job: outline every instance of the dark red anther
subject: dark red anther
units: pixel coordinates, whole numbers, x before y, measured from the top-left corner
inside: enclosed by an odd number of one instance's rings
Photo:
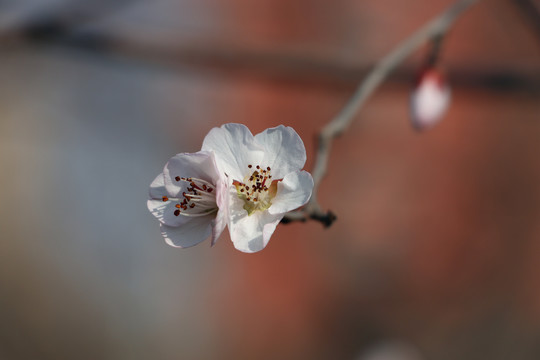
[[[174,215],[176,216],[179,216],[180,214],[180,209],[179,211],[178,209],[174,211]]]
[[[269,167],[267,167],[267,171],[270,171],[272,169]]]
[[[176,176],[175,179],[176,181],[180,181],[182,179],[178,176]]]
[[[191,203],[190,206],[190,208],[194,208],[195,207],[195,203]]]
[[[256,169],[260,169],[260,166],[258,165],[257,164]]]
[[[165,202],[169,200],[167,196],[163,196],[162,199],[163,202]]]
[[[248,168],[252,168],[252,165],[250,164],[249,163]]]
[[[180,204],[176,204],[175,207],[179,209],[181,206]]]
[[[213,188],[208,188],[207,192],[210,193],[213,191]]]

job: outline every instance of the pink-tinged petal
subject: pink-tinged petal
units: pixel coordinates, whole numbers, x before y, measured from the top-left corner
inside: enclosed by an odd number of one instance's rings
[[[261,164],[263,167],[270,166],[272,170],[272,174],[273,178],[282,178],[289,173],[297,171],[302,169],[306,161],[306,151],[303,141],[293,128],[281,125],[264,131],[255,136],[255,141],[264,148],[265,154]]]
[[[283,217],[283,214],[274,215],[270,214],[266,211],[257,211],[248,216],[247,211],[243,209],[243,202],[237,198],[235,199],[231,197],[233,205],[230,207],[229,230],[231,239],[236,249],[248,253],[253,253],[262,250],[268,243],[277,225]],[[235,201],[237,199],[240,201]]]
[[[438,123],[442,118],[449,106],[451,98],[451,91],[442,74],[437,69],[428,69],[422,73],[418,83],[411,95],[410,102],[410,112],[412,125],[419,130],[423,130],[431,127]]]
[[[212,232],[212,222],[214,218],[214,215],[207,215],[209,216],[191,218],[188,222],[177,227],[173,227],[161,224],[160,227],[162,236],[164,237],[167,244],[174,247],[185,248],[196,245],[209,237]]]
[[[221,179],[217,181],[216,190],[216,202],[218,206],[218,211],[215,220],[213,221],[211,246],[214,246],[220,236],[224,230],[227,224],[228,218],[228,206],[229,200],[228,188],[226,179]]]
[[[165,187],[163,174],[159,174],[151,184],[149,192],[150,198],[147,202],[147,206],[152,215],[156,217],[161,223],[171,226],[178,226],[188,221],[187,217],[181,216],[175,216],[176,206],[177,202],[169,200],[170,196]]]
[[[227,224],[227,218],[225,214],[225,211],[219,210],[212,224],[212,231],[211,246],[214,246],[224,230]]]
[[[271,214],[283,214],[293,210],[307,203],[311,196],[314,184],[311,174],[305,171],[297,171],[286,175],[278,184],[277,194],[272,200],[272,204],[268,211]]]
[[[164,183],[167,190],[171,197],[177,197],[189,187],[189,183],[176,179],[192,177],[207,181],[212,184],[216,183],[219,177],[213,153],[201,151],[196,153],[184,153],[178,154],[171,158],[165,166],[163,173],[164,175]]]
[[[263,152],[261,148],[255,144],[253,135],[245,125],[231,123],[233,124],[226,124],[219,128],[214,128],[208,133],[203,142],[202,151],[212,151],[215,153],[217,166],[221,173],[227,174],[230,180],[243,180],[248,173],[248,164],[259,164],[263,157]]]

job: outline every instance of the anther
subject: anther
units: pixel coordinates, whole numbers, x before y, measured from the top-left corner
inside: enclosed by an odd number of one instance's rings
[[[270,171],[272,169],[269,167],[267,167],[267,171]]]
[[[250,164],[249,163],[248,168],[252,168],[252,165]]]
[[[175,207],[179,209],[180,209],[181,205],[180,204],[176,204]]]
[[[175,179],[176,181],[180,181],[182,179],[178,176],[176,176]]]
[[[191,203],[190,206],[190,208],[194,208],[195,207],[195,203]]]
[[[257,164],[256,169],[260,169],[260,166],[258,165]]]
[[[163,203],[164,202],[168,201],[168,197],[167,196],[163,196],[162,199]]]
[[[174,215],[176,216],[179,216],[180,214],[180,209],[179,211],[178,209],[174,211]]]

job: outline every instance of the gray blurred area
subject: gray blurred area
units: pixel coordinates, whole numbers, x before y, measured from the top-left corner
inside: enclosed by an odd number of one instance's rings
[[[252,256],[235,251],[226,234],[213,249],[207,243],[185,250],[168,247],[160,236],[159,226],[146,209],[147,188],[171,155],[198,150],[207,131],[226,122],[243,122],[255,133],[279,124],[292,125],[305,140],[311,168],[315,134],[340,108],[370,67],[408,34],[449,5],[452,1],[410,1],[226,0],[0,1],[0,286],[0,359],[385,359],[538,359],[540,355],[540,162],[540,38],[531,9],[540,8],[534,0],[527,11],[504,0],[483,1],[460,19],[444,44],[443,61],[453,88],[453,103],[445,119],[430,132],[414,133],[408,122],[407,100],[414,74],[422,59],[422,50],[409,59],[369,101],[350,130],[335,143],[327,177],[319,195],[321,204],[336,213],[339,219],[329,230],[314,222],[280,225],[266,250]]]

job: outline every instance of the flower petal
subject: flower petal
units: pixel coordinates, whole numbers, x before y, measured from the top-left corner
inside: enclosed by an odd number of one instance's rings
[[[202,217],[190,218],[189,221],[181,225],[182,226],[173,227],[162,224],[160,225],[162,237],[164,237],[167,244],[174,247],[185,248],[196,245],[209,237],[212,232],[212,222],[214,218],[214,214]]]
[[[311,196],[314,184],[311,174],[305,171],[298,171],[287,174],[278,184],[278,188],[276,196],[272,200],[272,204],[268,210],[269,214],[283,214],[293,210],[307,203]]]
[[[235,196],[231,197],[233,205],[230,208],[229,230],[231,239],[236,249],[248,253],[256,252],[262,250],[268,243],[277,225],[283,217],[283,214],[272,215],[265,211],[257,211],[248,216],[247,211],[243,209],[243,202]]]
[[[249,164],[259,164],[263,157],[263,149],[255,144],[253,135],[245,125],[232,123],[226,124],[219,128],[214,128],[208,133],[203,142],[202,151],[214,151],[217,165],[220,172],[227,174],[231,180],[243,180],[247,173]]]
[[[176,209],[175,206],[178,202],[169,200],[163,201],[164,197],[167,198],[171,196],[167,191],[165,186],[163,173],[160,173],[151,184],[149,192],[150,198],[147,202],[147,206],[150,212],[162,223],[171,226],[178,226],[190,220],[184,216],[175,216],[174,213]]]
[[[223,232],[226,226],[228,218],[228,198],[228,194],[227,179],[221,179],[217,181],[216,190],[216,202],[218,206],[218,211],[215,219],[212,226],[212,237],[211,246],[214,246],[222,232]]]
[[[306,151],[303,141],[293,128],[281,125],[277,127],[268,129],[254,136],[256,142],[262,146],[265,152],[261,165],[264,167],[269,166],[272,168],[272,176],[275,178],[282,178],[286,175],[291,172],[297,171],[302,169],[306,161]]]
[[[164,174],[164,181],[166,189],[171,197],[177,197],[184,192],[189,185],[186,181],[177,181],[175,177],[192,177],[201,179],[207,181],[212,184],[216,184],[219,176],[214,156],[211,152],[200,151],[196,153],[180,153],[171,158],[165,166],[163,174]]]

